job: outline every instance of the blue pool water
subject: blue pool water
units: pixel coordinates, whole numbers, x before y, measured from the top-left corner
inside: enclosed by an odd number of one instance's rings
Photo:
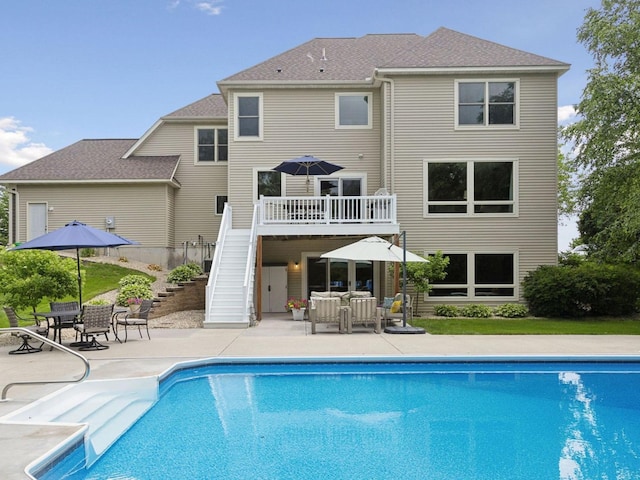
[[[214,365],[179,371],[161,384],[161,400],[88,470],[69,474],[68,479],[297,479],[484,479],[488,480],[543,479],[640,479],[640,362],[521,362],[451,363],[413,362],[409,363],[306,363]],[[61,464],[45,478],[62,478]]]

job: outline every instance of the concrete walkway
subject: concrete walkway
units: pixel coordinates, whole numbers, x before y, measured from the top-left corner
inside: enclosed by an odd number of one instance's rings
[[[141,339],[133,330],[126,345],[110,340],[108,350],[83,352],[91,364],[90,379],[124,378],[159,374],[177,362],[212,357],[313,357],[336,356],[360,357],[375,356],[483,356],[543,355],[564,356],[640,355],[640,336],[583,336],[569,335],[547,336],[452,336],[375,334],[369,329],[355,327],[352,335],[341,335],[334,326],[320,325],[316,335],[311,335],[309,321],[297,322],[277,316],[271,316],[264,319],[258,326],[247,329],[151,329],[151,342],[145,337]],[[3,479],[24,479],[24,467],[65,439],[75,428],[67,427],[0,424],[0,462]],[[17,380],[54,380],[78,378],[83,372],[82,361],[67,354],[46,348],[43,352],[29,355],[8,356],[7,352],[18,345],[0,347],[1,368],[0,373],[0,387]],[[64,386],[60,385],[40,386],[17,386],[10,389],[8,402],[0,402],[0,417]]]

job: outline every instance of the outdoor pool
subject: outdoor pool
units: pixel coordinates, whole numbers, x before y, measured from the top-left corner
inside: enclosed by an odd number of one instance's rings
[[[346,359],[332,361],[299,359],[295,361],[219,363],[179,369],[160,382],[161,400],[122,436],[89,470],[73,471],[82,459],[81,447],[40,478],[47,479],[335,479],[512,479],[640,479],[640,361],[613,359],[602,361],[534,359],[516,361],[405,359],[369,362]]]

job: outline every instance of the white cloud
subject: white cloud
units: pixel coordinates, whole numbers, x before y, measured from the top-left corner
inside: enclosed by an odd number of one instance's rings
[[[572,104],[558,107],[558,122],[562,124],[563,123],[571,123],[577,116],[577,112]]]
[[[29,134],[34,130],[29,127],[22,126],[20,121],[12,117],[4,117],[0,119],[0,170],[7,170],[15,168],[31,162],[54,151],[42,143],[37,143],[30,141]]]
[[[211,0],[209,1],[199,2],[194,5],[199,10],[209,15],[221,15],[223,6],[217,5],[221,3],[221,0]]]

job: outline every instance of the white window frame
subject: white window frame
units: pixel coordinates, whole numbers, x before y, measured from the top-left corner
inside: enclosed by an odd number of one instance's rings
[[[431,296],[425,292],[424,300],[433,303],[454,303],[458,301],[470,301],[487,300],[492,302],[513,301],[519,299],[519,256],[518,251],[511,251],[507,250],[493,251],[480,250],[476,251],[447,251],[442,253],[445,256],[458,254],[467,256],[466,260],[467,268],[467,284],[448,284],[444,283],[433,284],[434,288],[467,288],[467,296],[460,295],[446,296]],[[475,277],[475,259],[476,255],[513,255],[513,284],[477,284]],[[476,288],[513,288],[513,296],[488,296],[475,294]],[[434,252],[428,254],[434,256]]]
[[[335,94],[335,129],[372,129],[373,100],[373,96],[371,92],[340,92]],[[345,97],[353,97],[355,96],[360,97],[365,96],[368,98],[367,105],[367,125],[340,125],[340,98]]]
[[[259,201],[258,192],[257,193],[258,184],[258,180],[257,176],[258,172],[273,172],[273,168],[263,167],[254,167],[252,175],[252,194],[253,202]],[[281,196],[284,197],[286,193],[286,182],[287,174],[281,173]]]
[[[479,78],[475,79],[456,79],[454,82],[454,104],[455,130],[470,130],[485,129],[510,130],[519,129],[520,97],[520,79],[516,78]],[[475,125],[459,124],[459,83],[485,83],[485,97],[484,108],[486,113],[484,116],[484,124],[480,125]],[[514,124],[489,124],[489,119],[488,110],[489,102],[488,87],[489,83],[501,83],[504,82],[514,82]]]
[[[225,126],[199,125],[194,127],[194,165],[228,165],[228,151],[229,143],[228,145],[229,135],[228,128]],[[214,160],[212,161],[207,160],[203,161],[199,160],[199,130],[214,130]],[[218,130],[227,130],[227,160],[219,160],[218,155],[219,157]]]
[[[234,141],[262,141],[263,139],[264,111],[263,106],[263,94],[259,92],[252,93],[248,92],[238,93],[234,94]],[[245,98],[247,97],[256,97],[259,99],[258,128],[259,132],[258,136],[241,136],[239,133],[239,111],[238,104],[240,98]]]
[[[425,218],[434,216],[443,217],[498,217],[502,218],[507,217],[519,217],[519,160],[516,158],[476,158],[470,159],[466,158],[464,159],[439,159],[423,160],[423,215]],[[487,213],[475,213],[475,204],[474,171],[473,167],[475,163],[512,163],[513,199],[509,201],[501,200],[476,202],[485,205],[504,205],[509,204],[513,205],[513,212],[497,213],[499,212]],[[430,163],[466,163],[467,167],[467,180],[466,201],[461,201],[437,202],[429,201],[428,180],[428,167]],[[429,204],[456,205],[466,205],[466,213],[429,213]]]

